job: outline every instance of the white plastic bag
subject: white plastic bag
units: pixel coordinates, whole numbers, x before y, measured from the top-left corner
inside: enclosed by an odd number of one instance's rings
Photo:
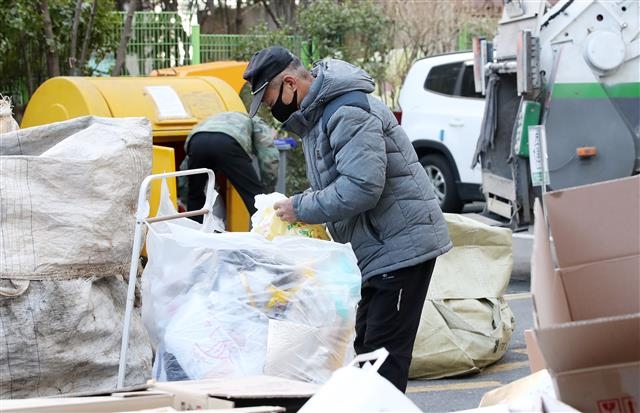
[[[388,356],[388,352],[384,347],[373,352],[359,355],[347,366],[339,369],[334,372],[328,382],[323,385],[300,409],[298,413],[321,413],[335,411],[342,411],[354,413],[361,412],[422,412],[419,408],[390,382],[379,374],[378,370]],[[359,369],[356,364],[373,360],[377,360],[373,365],[366,363]]]
[[[211,205],[206,205],[202,206],[209,209],[209,213],[204,215],[202,224],[190,219],[184,219],[179,221],[182,225],[205,232],[225,232],[225,223],[219,214],[220,210],[217,206],[220,201],[219,195],[214,187],[208,188],[211,192],[207,194],[207,199],[210,199]],[[160,199],[156,216],[165,216],[174,215],[178,213],[172,202],[168,186],[166,179],[162,179],[161,184],[161,188]]]
[[[344,365],[354,336],[355,309],[360,297],[361,274],[350,245],[304,237],[277,237],[272,241],[254,233],[206,233],[185,218],[149,224],[146,247],[149,259],[142,277],[142,315],[157,351],[153,377],[158,380],[198,379],[246,375],[259,373],[319,383],[325,382],[334,370]],[[293,352],[288,343],[296,343],[301,353]],[[212,342],[219,344],[217,350],[211,347]]]
[[[165,334],[165,350],[172,355],[188,377],[232,377],[262,374],[262,367],[265,361],[268,320],[266,316],[252,307],[214,291],[209,292],[203,289],[194,291],[185,298],[185,302],[168,324]]]

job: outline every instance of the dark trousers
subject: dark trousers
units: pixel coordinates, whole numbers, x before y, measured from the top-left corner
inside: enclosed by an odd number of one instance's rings
[[[211,169],[216,173],[223,173],[238,192],[251,216],[256,212],[254,196],[265,192],[264,188],[258,176],[251,159],[236,140],[227,134],[216,132],[198,132],[190,139],[187,153],[189,157],[188,169],[205,168]],[[201,209],[205,201],[205,190],[208,177],[204,174],[188,175],[188,192],[187,207],[188,211]],[[193,218],[202,222],[202,216]],[[218,195],[224,197],[224,194]]]
[[[379,369],[379,373],[397,387],[403,393],[406,389],[413,347],[420,321],[421,314],[436,260],[436,258],[423,263],[371,278],[364,283],[361,289],[361,299],[358,305],[356,317],[356,335],[354,346],[357,355],[385,347],[389,352],[389,356]]]

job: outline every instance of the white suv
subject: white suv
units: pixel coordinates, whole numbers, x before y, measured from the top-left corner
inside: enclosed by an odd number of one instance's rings
[[[442,208],[446,212],[460,212],[465,203],[484,199],[480,190],[481,178],[480,166],[471,169],[472,160],[480,130],[485,104],[483,96],[475,92],[473,70],[473,52],[457,52],[420,59],[413,64],[407,75],[400,92],[399,99],[401,110],[401,124],[412,142],[420,160],[432,182]]]

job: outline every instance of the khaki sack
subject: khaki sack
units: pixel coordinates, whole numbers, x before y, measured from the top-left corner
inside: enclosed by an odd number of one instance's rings
[[[409,374],[411,378],[441,378],[477,372],[498,360],[505,354],[514,328],[513,313],[502,297],[508,285],[513,265],[511,235],[511,230],[486,225],[461,215],[445,214],[454,248],[437,260],[413,350],[413,357]]]

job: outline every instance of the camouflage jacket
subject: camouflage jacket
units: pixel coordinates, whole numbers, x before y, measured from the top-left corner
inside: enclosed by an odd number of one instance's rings
[[[258,117],[250,118],[246,113],[238,112],[221,112],[206,119],[194,127],[185,142],[185,152],[188,153],[188,145],[191,137],[198,132],[219,132],[227,134],[237,140],[240,145],[249,156],[256,155],[262,182],[267,192],[273,192],[277,177],[279,158],[279,153],[274,143],[277,132]],[[187,169],[181,165],[180,169]],[[186,161],[182,163],[186,165]]]

